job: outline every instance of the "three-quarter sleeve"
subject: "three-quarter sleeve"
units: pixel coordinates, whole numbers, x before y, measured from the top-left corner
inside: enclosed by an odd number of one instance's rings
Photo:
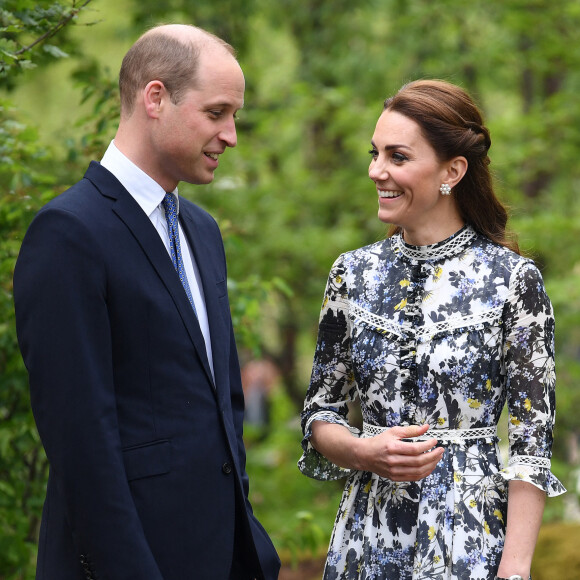
[[[350,470],[337,466],[314,449],[310,442],[312,422],[316,420],[339,424],[346,427],[356,436],[360,435],[360,431],[349,425],[347,417],[348,411],[348,403],[356,400],[357,394],[352,367],[350,341],[350,324],[348,314],[348,293],[341,256],[333,265],[328,279],[320,316],[317,342],[310,381],[301,418],[304,437],[302,441],[303,453],[298,465],[302,473],[315,479],[326,480],[338,479],[348,475]]]
[[[500,472],[505,480],[521,480],[532,484],[546,492],[548,496],[556,496],[565,492],[563,485],[551,472],[551,459],[555,413],[554,315],[551,303],[546,293],[541,275],[533,263],[526,261],[513,272],[503,318],[505,333],[503,356],[506,378],[509,419],[509,465]]]

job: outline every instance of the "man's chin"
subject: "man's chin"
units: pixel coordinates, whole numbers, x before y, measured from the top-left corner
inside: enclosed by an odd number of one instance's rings
[[[212,172],[211,174],[199,175],[183,178],[182,181],[194,185],[205,185],[211,183],[214,179],[214,173]]]

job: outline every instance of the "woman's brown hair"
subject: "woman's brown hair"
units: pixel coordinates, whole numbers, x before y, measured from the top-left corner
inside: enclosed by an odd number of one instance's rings
[[[468,163],[466,174],[454,187],[453,191],[461,217],[477,231],[493,241],[520,253],[516,239],[505,231],[508,218],[507,210],[495,194],[489,168],[490,160],[487,154],[491,144],[489,131],[484,125],[481,113],[469,95],[460,87],[441,80],[418,80],[405,85],[393,96],[384,101],[384,110],[395,111],[406,116],[416,122],[442,162],[457,156],[464,156]],[[389,232],[390,236],[399,231],[398,227],[392,226]]]

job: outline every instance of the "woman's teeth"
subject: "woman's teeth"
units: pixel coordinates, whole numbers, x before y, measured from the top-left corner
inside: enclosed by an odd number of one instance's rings
[[[403,193],[400,191],[380,190],[378,190],[378,193],[379,197],[384,198],[394,198],[399,196]]]

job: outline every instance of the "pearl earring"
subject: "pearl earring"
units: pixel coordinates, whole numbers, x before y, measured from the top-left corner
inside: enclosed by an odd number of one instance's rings
[[[445,183],[442,183],[440,187],[440,193],[445,196],[450,195],[451,191],[451,187],[449,184]]]

